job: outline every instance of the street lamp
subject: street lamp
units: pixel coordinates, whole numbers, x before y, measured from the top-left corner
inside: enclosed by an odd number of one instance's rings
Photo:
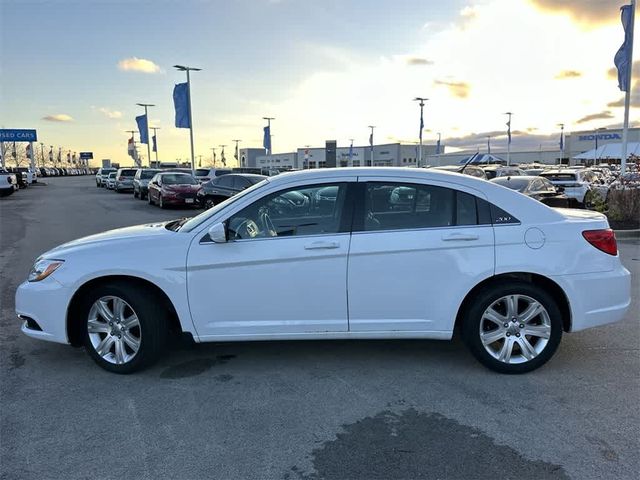
[[[512,112],[506,112],[503,114],[508,115],[508,120],[506,124],[508,127],[508,141],[507,160],[507,164],[509,167],[510,163],[511,142],[511,118],[513,114]]]
[[[269,155],[272,155],[273,148],[272,143],[272,137],[271,133],[270,124],[271,120],[275,120],[275,117],[262,117],[265,121],[266,119],[268,123],[267,128],[268,126],[269,136]]]
[[[369,125],[368,128],[372,129],[371,130],[369,141],[370,141],[370,151],[371,155],[369,167],[374,165],[374,160],[373,156],[374,156],[373,140],[374,130],[377,127],[373,125]]]
[[[191,67],[180,65],[174,65],[173,67],[180,71],[185,71],[187,79],[188,106],[189,118],[190,141],[191,155],[191,166],[192,172],[195,168],[194,166],[195,162],[193,133],[192,109],[191,104],[190,79],[190,71],[201,71],[201,68]]]
[[[418,168],[422,167],[422,144],[423,146],[422,133],[424,128],[423,113],[423,108],[425,104],[424,102],[429,99],[422,97],[415,97],[413,101],[419,101],[420,111],[420,118],[419,139],[419,143]]]
[[[151,160],[150,148],[149,139],[149,130],[148,123],[149,125],[148,111],[148,107],[156,106],[153,104],[139,103],[135,104],[143,107],[145,112],[146,126],[146,132],[145,132],[147,143],[148,156],[148,160],[149,164]],[[137,166],[141,166],[140,164]]]

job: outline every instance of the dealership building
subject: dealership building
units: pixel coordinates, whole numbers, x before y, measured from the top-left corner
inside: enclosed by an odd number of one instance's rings
[[[418,145],[414,144],[393,143],[373,146],[373,150],[369,145],[361,146],[337,146],[337,141],[327,140],[324,147],[306,146],[291,152],[268,155],[263,148],[245,148],[240,150],[240,166],[250,168],[307,169],[334,167],[383,166],[417,166]],[[515,150],[513,144],[510,158],[511,164],[538,163],[551,164],[563,163],[573,165],[577,163],[584,163],[584,160],[575,160],[575,156],[594,150],[599,146],[610,143],[620,143],[622,139],[622,129],[600,129],[596,130],[571,132],[565,135],[564,154],[559,148],[546,150]],[[444,145],[423,144],[423,164],[432,166],[447,165],[455,165],[475,154],[478,150],[468,150],[446,153],[437,153],[446,151]],[[629,128],[628,142],[640,142],[640,128]],[[507,156],[507,149],[492,148],[490,153],[506,162]],[[594,156],[593,161],[597,162],[601,160]],[[478,153],[487,153],[482,150]]]

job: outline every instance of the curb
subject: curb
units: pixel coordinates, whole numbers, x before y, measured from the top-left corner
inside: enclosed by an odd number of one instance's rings
[[[634,229],[632,230],[614,230],[617,239],[640,239],[640,229]]]

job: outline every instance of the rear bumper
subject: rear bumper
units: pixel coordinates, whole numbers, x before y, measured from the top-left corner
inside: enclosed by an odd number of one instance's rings
[[[550,277],[562,287],[569,299],[572,317],[570,331],[574,332],[619,321],[623,319],[630,305],[631,299],[631,273],[620,264],[617,268],[611,271],[586,274],[566,275]]]
[[[66,328],[66,311],[71,291],[50,277],[40,282],[24,282],[18,287],[15,297],[15,308],[16,314],[22,317],[29,317],[35,321],[41,330],[29,328],[26,321],[22,320],[21,331],[26,335],[33,338],[59,343],[68,344]]]

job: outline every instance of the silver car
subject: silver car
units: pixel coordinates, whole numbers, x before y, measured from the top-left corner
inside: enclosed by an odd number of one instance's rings
[[[136,173],[138,169],[132,168],[121,168],[116,171],[114,189],[116,192],[133,191],[134,187],[133,181]]]

